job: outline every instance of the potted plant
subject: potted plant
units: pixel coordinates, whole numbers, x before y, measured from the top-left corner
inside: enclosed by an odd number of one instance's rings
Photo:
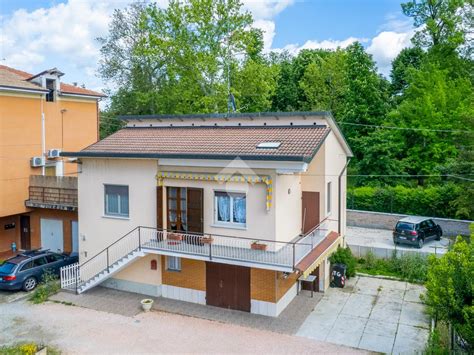
[[[169,240],[178,241],[182,241],[183,237],[183,235],[182,234],[169,232],[167,235],[167,239]]]
[[[259,241],[254,241],[251,245],[251,249],[254,250],[258,250],[265,251],[267,247],[267,244],[261,243],[257,242]]]
[[[201,242],[204,244],[210,244],[212,243],[214,239],[210,236],[206,237],[202,237],[201,239]]]
[[[142,309],[146,312],[150,311],[151,308],[154,302],[152,299],[145,299],[141,300]]]

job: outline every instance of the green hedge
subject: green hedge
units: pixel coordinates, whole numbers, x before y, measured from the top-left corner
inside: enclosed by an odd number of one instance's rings
[[[440,186],[424,187],[408,187],[404,186],[386,187],[378,187],[366,186],[349,188],[347,195],[347,208],[351,209],[381,212],[407,214],[449,218],[471,219],[474,216],[467,216],[462,210],[458,209],[457,204],[455,201],[463,192],[463,188],[450,182]]]

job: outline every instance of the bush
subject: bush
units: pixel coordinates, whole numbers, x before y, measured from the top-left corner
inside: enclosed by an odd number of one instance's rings
[[[353,255],[349,247],[344,248],[338,247],[337,251],[331,255],[330,259],[329,259],[332,264],[339,263],[344,264],[347,266],[346,275],[348,278],[355,276],[356,270],[356,266],[357,262]]]
[[[33,343],[21,343],[16,345],[6,346],[0,346],[0,354],[5,355],[34,355],[40,350],[44,348],[44,346]],[[62,353],[58,349],[51,347],[47,346],[47,354],[56,355]]]
[[[59,281],[57,276],[48,271],[47,270],[43,276],[43,279],[31,296],[30,299],[31,302],[37,304],[45,302],[49,297],[56,293],[60,290],[60,286]]]
[[[436,329],[431,333],[426,346],[425,349],[424,353],[428,355],[447,355],[450,353],[447,347],[442,343],[440,333],[438,329]]]
[[[378,187],[368,186],[349,188],[347,194],[347,204],[348,208],[359,210],[420,215],[435,217],[473,219],[474,217],[469,211],[469,209],[461,208],[455,201],[463,194],[463,190],[461,186],[451,183],[447,183],[440,186],[419,187],[393,186]]]

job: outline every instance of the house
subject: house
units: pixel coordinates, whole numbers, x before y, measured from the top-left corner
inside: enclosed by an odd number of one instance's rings
[[[317,276],[316,288],[323,292],[329,285],[329,256],[343,241],[346,222],[346,168],[352,153],[331,115],[325,112],[178,115],[172,116],[125,116],[126,127],[112,135],[80,151],[62,153],[63,157],[79,158],[82,166],[78,180],[79,202],[79,236],[80,266],[74,265],[62,271],[62,286],[81,293],[99,284],[117,289],[234,309],[276,317],[297,294],[297,279],[312,274]]]
[[[5,258],[14,245],[18,250],[43,247],[54,250],[71,251],[77,248],[77,237],[73,238],[77,233],[77,180],[76,176],[77,165],[73,160],[59,157],[60,150],[78,150],[98,141],[98,100],[105,95],[96,92],[62,82],[63,73],[56,69],[47,70],[35,75],[0,65],[0,232],[0,252]]]

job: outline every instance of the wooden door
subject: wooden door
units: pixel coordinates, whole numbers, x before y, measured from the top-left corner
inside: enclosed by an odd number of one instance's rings
[[[203,232],[203,189],[197,188],[187,188],[187,228],[188,232],[200,234],[204,233]]]
[[[320,192],[314,192],[302,191],[302,231],[304,235],[309,232],[320,223]]]
[[[250,268],[240,266],[206,262],[206,304],[225,308],[250,312]]]
[[[21,238],[21,249],[26,250],[30,250],[31,248],[31,242],[30,221],[30,216],[25,215],[21,215],[20,218]]]

